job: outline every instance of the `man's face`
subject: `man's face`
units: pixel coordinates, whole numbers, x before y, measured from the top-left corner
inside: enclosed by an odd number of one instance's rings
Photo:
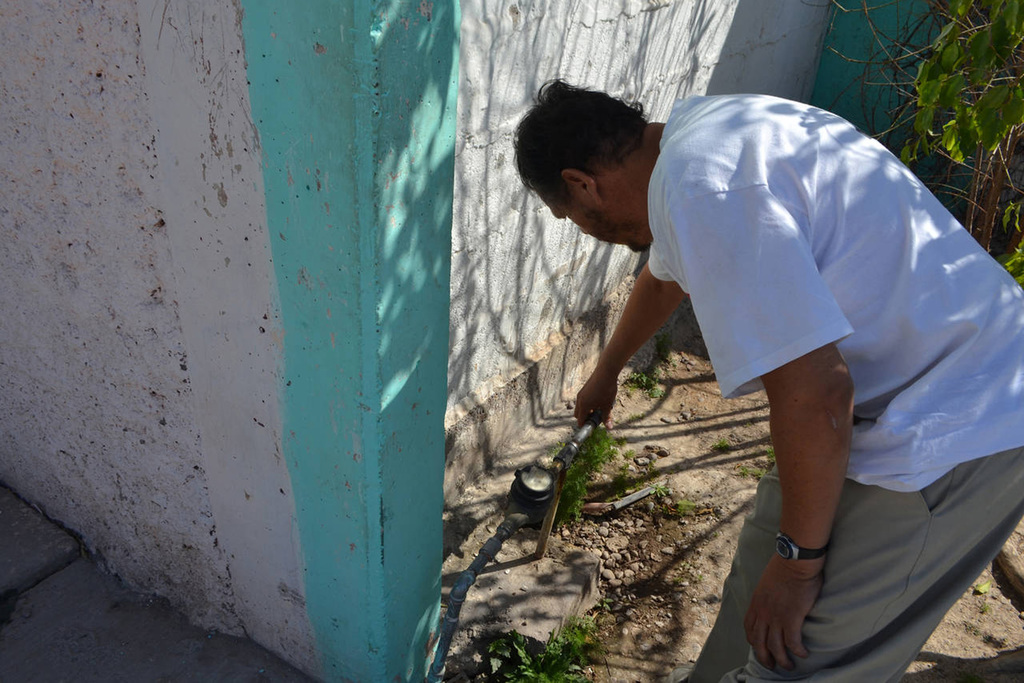
[[[652,241],[649,228],[639,222],[624,218],[616,219],[597,209],[578,206],[571,200],[556,203],[545,200],[546,204],[556,218],[567,218],[576,224],[582,232],[604,242],[623,245],[638,253],[648,249]]]

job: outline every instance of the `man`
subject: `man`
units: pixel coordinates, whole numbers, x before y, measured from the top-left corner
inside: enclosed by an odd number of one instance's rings
[[[809,106],[766,96],[689,97],[676,103],[666,123],[647,123],[640,106],[555,81],[546,85],[516,131],[516,154],[520,176],[557,217],[568,217],[590,236],[650,252],[611,339],[576,401],[577,420],[599,408],[610,422],[620,369],[689,292],[724,397],[765,389],[778,470],[761,479],[753,512],[744,525],[716,624],[688,679],[691,683],[776,680],[897,681],[947,610],[992,559],[1024,511],[1024,293],[898,160],[837,116]]]

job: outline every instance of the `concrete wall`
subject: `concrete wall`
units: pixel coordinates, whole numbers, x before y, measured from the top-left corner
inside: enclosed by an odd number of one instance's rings
[[[674,100],[689,94],[759,92],[806,100],[811,92],[830,3],[783,0],[585,0],[580,2],[464,0],[463,7],[452,271],[452,324],[448,384],[449,469],[446,484],[450,493],[486,468],[489,459],[509,437],[550,418],[551,407],[575,395],[623,299],[623,291],[613,295],[634,270],[638,260],[629,250],[606,246],[579,234],[570,223],[553,220],[543,204],[523,190],[514,169],[513,129],[543,83],[555,77],[642,101],[653,120],[664,120]]]

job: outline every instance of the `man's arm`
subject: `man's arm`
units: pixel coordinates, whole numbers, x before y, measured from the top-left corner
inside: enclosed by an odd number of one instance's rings
[[[801,547],[818,549],[828,543],[848,463],[852,425],[853,383],[845,362],[834,344],[828,344],[761,377],[770,403],[770,425],[782,492],[781,529]],[[821,587],[824,558],[808,560],[787,560],[775,555],[769,562],[754,593],[745,620],[746,635],[759,662],[769,668],[794,668],[788,652],[804,658],[808,655],[801,638],[802,624],[817,598]]]
[[[636,280],[621,317],[609,342],[601,354],[594,372],[577,396],[575,414],[578,424],[582,425],[587,416],[595,410],[600,410],[607,426],[611,426],[611,411],[617,391],[618,374],[633,355],[661,326],[686,296],[676,282],[659,280],[652,275],[646,263]]]

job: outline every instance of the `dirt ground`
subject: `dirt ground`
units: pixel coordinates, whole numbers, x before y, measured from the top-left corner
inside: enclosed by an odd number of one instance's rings
[[[589,515],[557,532],[563,545],[591,551],[604,559],[600,587],[604,599],[592,613],[596,617],[605,654],[590,672],[597,683],[643,683],[659,681],[678,664],[694,661],[713,623],[742,520],[749,511],[757,481],[772,462],[767,403],[763,394],[732,400],[722,399],[697,334],[684,332],[676,336],[667,360],[661,366],[655,398],[640,390],[620,390],[612,434],[627,441],[619,448],[625,456],[608,466],[587,495],[590,500],[613,500],[616,477],[624,475],[664,487],[661,493],[609,514]],[[914,683],[953,681],[960,683],[1024,681],[1024,603],[997,569],[989,567],[947,615],[903,680]]]
[[[628,492],[657,484],[658,493],[616,511],[583,515],[580,520],[554,530],[548,554],[557,557],[580,550],[600,557],[599,601],[590,614],[595,617],[604,652],[587,674],[596,683],[660,683],[677,665],[695,661],[717,615],[721,593],[743,519],[750,510],[758,479],[773,464],[765,395],[723,400],[692,315],[681,315],[664,342],[655,391],[620,389],[611,436],[624,440],[619,455],[590,485],[587,501],[612,502]],[[1024,681],[1024,602],[995,565],[989,567],[950,611],[903,679],[906,683],[1004,683]],[[494,526],[464,544],[468,551],[449,556],[449,580],[462,570]],[[487,497],[471,487],[463,494],[467,500],[489,500],[477,519],[499,513],[493,491]],[[519,547],[502,550],[502,559],[527,556],[537,542],[532,536]],[[502,489],[511,477],[512,465],[490,479]],[[551,422],[571,424],[571,403]],[[475,517],[462,508],[450,521]],[[487,681],[486,674],[457,680]],[[1020,536],[1018,555],[1024,556],[1024,536]],[[655,358],[654,347],[637,354]],[[638,369],[649,364],[634,358]]]

